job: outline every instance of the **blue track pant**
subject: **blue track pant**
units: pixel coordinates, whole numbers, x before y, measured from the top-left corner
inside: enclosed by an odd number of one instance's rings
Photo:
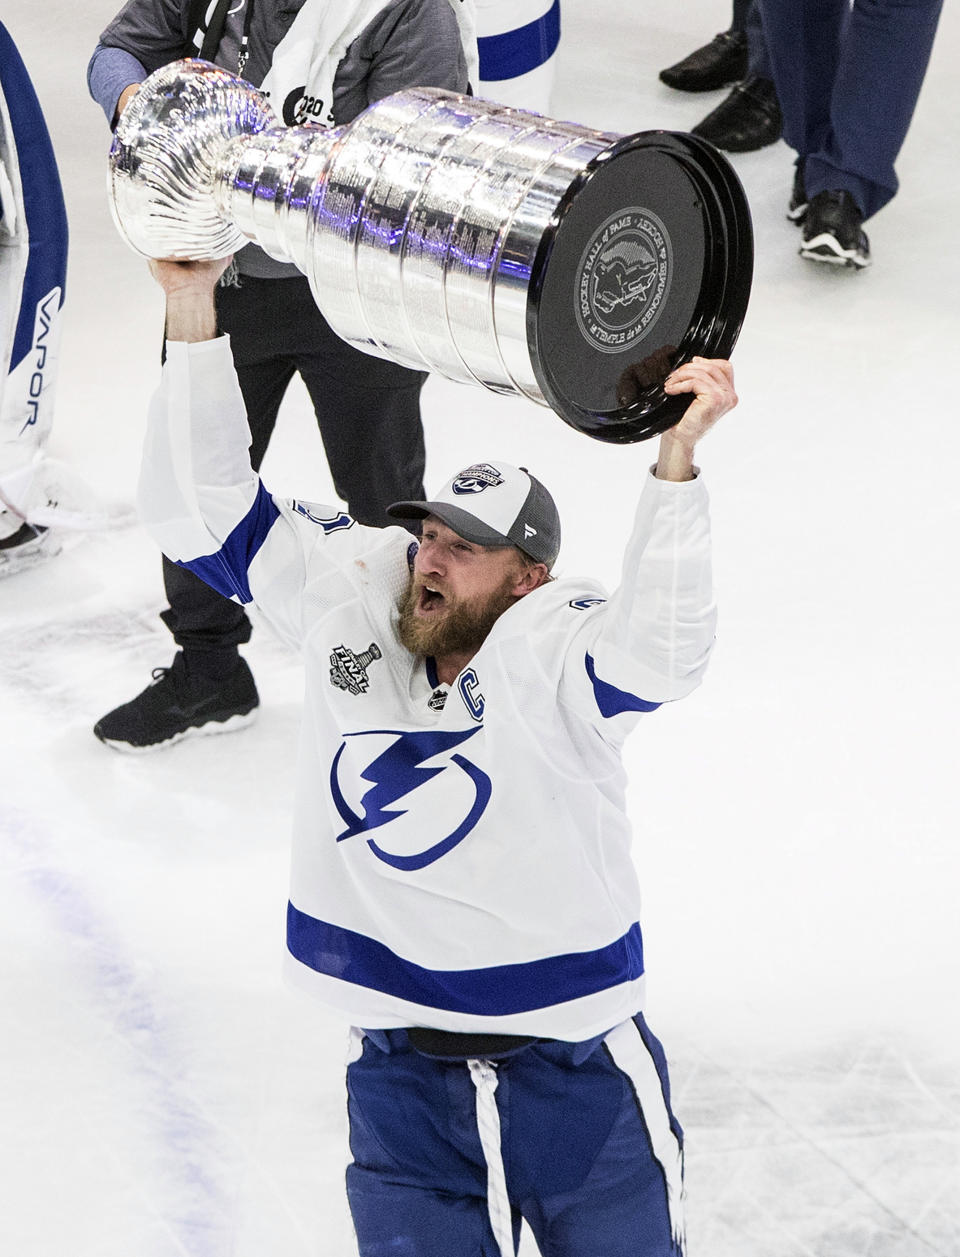
[[[847,190],[868,218],[895,196],[898,186],[893,164],[906,137],[925,75],[943,0],[853,0],[852,9],[849,0],[759,0],[765,37],[784,120],[784,138],[804,162],[804,183],[809,198],[824,190]]]

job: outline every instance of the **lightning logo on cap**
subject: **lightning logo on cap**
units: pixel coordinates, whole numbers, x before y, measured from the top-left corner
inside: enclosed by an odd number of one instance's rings
[[[489,487],[493,487],[504,483],[504,478],[498,469],[488,464],[475,464],[459,473],[452,483],[452,491],[458,495],[479,493]]]

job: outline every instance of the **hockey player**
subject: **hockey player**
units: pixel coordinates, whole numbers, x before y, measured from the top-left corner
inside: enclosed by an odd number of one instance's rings
[[[67,221],[56,163],[41,109],[25,66],[9,33],[0,23],[0,577],[19,571],[55,554],[60,549],[56,531],[47,527],[56,514],[56,503],[50,503],[42,455],[52,429],[54,388],[60,339],[68,244]]]
[[[167,357],[148,423],[139,497],[142,518],[165,553],[238,602],[255,602],[280,634],[303,652],[306,676],[287,939],[292,971],[307,988],[355,1025],[347,1077],[352,1155],[346,1184],[362,1257],[514,1254],[522,1216],[550,1257],[674,1257],[683,1251],[682,1132],[671,1112],[665,1056],[643,1020],[643,951],[620,747],[641,715],[693,691],[703,674],[714,636],[707,498],[692,457],[696,442],[736,401],[730,364],[695,358],[668,377],[666,391],[695,395],[682,421],[660,439],[658,463],[645,478],[619,589],[609,598],[593,580],[552,576],[561,530],[552,496],[529,472],[494,459],[460,471],[433,499],[395,503],[391,516],[424,521],[420,546],[401,527],[367,528],[336,508],[272,497],[249,465],[248,431],[227,337],[217,338],[213,292],[223,263],[151,263],[167,297]]]

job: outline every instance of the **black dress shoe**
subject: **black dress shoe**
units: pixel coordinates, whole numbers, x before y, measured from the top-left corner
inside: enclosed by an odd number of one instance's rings
[[[747,71],[748,53],[746,33],[731,30],[717,34],[708,44],[696,50],[678,63],[661,71],[659,75],[660,80],[674,89],[691,92],[717,90],[743,78]]]
[[[697,125],[692,128],[692,134],[707,140],[718,148],[731,152],[746,152],[753,151],[775,142],[782,135],[782,116],[773,82],[767,78],[755,76],[738,83],[721,103]]]

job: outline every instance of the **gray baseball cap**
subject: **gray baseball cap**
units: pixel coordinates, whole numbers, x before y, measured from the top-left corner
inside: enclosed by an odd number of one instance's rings
[[[454,475],[434,499],[427,501],[401,501],[388,506],[387,514],[394,518],[409,519],[434,515],[467,541],[486,546],[517,546],[537,562],[551,568],[559,552],[561,536],[559,516],[553,498],[544,486],[525,469],[497,461],[473,464]]]

